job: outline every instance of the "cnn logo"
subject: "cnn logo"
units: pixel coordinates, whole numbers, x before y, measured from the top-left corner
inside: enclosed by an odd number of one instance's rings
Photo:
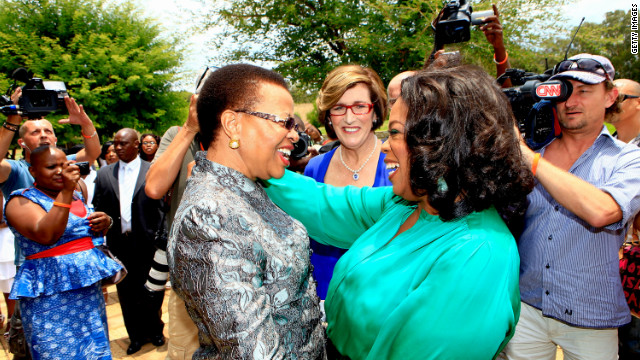
[[[560,96],[562,91],[561,84],[543,84],[545,85],[541,85],[536,88],[536,95],[541,98],[554,97],[558,97]]]

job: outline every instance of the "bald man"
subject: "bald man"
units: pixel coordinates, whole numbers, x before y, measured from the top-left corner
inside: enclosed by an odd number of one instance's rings
[[[621,109],[620,113],[613,114],[607,118],[608,122],[615,126],[616,130],[615,136],[621,141],[637,145],[640,145],[640,83],[629,79],[618,79],[613,82],[619,91],[619,96],[621,99],[620,107]]]
[[[397,100],[400,96],[401,90],[401,82],[405,79],[414,75],[417,71],[404,71],[394,76],[389,83],[387,89],[389,105],[392,106]]]
[[[138,156],[138,135],[134,129],[126,128],[117,132],[114,138],[114,148],[120,160],[99,170],[97,174],[93,204],[96,210],[105,212],[114,219],[112,227],[107,234],[107,244],[115,256],[123,262],[129,274],[116,286],[125,326],[131,342],[127,351],[128,355],[138,352],[144,344],[150,342],[157,347],[164,344],[163,330],[164,324],[161,319],[161,308],[164,292],[159,292],[158,296],[150,297],[144,286],[151,267],[155,250],[155,234],[160,225],[162,201],[150,198],[144,192],[145,178],[151,164]]]

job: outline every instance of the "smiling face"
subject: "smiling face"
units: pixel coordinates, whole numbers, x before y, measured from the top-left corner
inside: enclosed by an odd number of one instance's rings
[[[329,115],[333,125],[334,130],[342,146],[353,150],[364,149],[370,149],[366,145],[371,138],[373,121],[376,112],[372,110],[368,113],[363,115],[355,115],[351,109],[347,109],[345,115]],[[349,106],[356,104],[372,104],[370,92],[368,86],[363,83],[359,83],[345,91],[339,101],[332,107]]]
[[[158,148],[158,144],[153,136],[147,135],[142,140],[141,147],[142,145],[142,150],[145,154],[150,156],[155,154]]]
[[[405,129],[408,112],[408,107],[402,98],[398,98],[391,109],[389,120],[389,138],[382,146],[382,150],[386,155],[385,162],[388,169],[393,169],[393,172],[388,176],[393,185],[393,193],[409,201],[418,201],[419,199],[413,192],[410,185],[410,159],[409,152],[405,138]]]
[[[563,130],[576,132],[593,131],[600,131],[604,120],[606,109],[615,102],[617,95],[617,90],[606,91],[604,83],[592,85],[587,84],[574,80],[569,80],[573,86],[573,92],[567,101],[557,103],[557,109],[559,122]]]
[[[240,141],[240,147],[236,150],[240,156],[241,160],[236,169],[252,180],[261,179],[279,178],[283,176],[285,168],[290,164],[289,157],[294,147],[293,144],[299,140],[298,135],[295,129],[287,130],[283,124],[241,112],[235,112],[236,116],[240,122],[240,128],[238,137]],[[253,105],[251,111],[272,114],[284,119],[293,115],[293,100],[288,90],[280,86],[269,83],[262,83],[258,94],[260,100]]]

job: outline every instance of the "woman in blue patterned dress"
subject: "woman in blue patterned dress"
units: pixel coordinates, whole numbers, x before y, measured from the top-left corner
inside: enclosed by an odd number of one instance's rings
[[[24,264],[19,269],[9,298],[19,299],[26,339],[34,359],[111,359],[105,305],[101,290],[101,280],[111,276],[121,269],[119,265],[93,246],[103,243],[103,235],[112,221],[109,216],[101,212],[91,213],[75,190],[77,182],[80,177],[79,168],[68,161],[62,151],[53,147],[41,146],[31,153],[31,173],[35,179],[34,186],[13,192],[7,202],[5,214],[8,223],[26,257]]]

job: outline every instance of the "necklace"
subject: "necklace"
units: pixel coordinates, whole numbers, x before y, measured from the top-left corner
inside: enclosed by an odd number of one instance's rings
[[[353,173],[353,177],[352,175],[354,181],[358,181],[359,177],[359,173],[365,166],[371,158],[377,148],[377,139],[374,134],[375,141],[373,150],[371,152],[365,161],[359,169],[355,170],[352,169],[347,165],[343,159],[342,150],[342,146],[339,147],[339,156],[342,163],[344,167],[348,170]]]

